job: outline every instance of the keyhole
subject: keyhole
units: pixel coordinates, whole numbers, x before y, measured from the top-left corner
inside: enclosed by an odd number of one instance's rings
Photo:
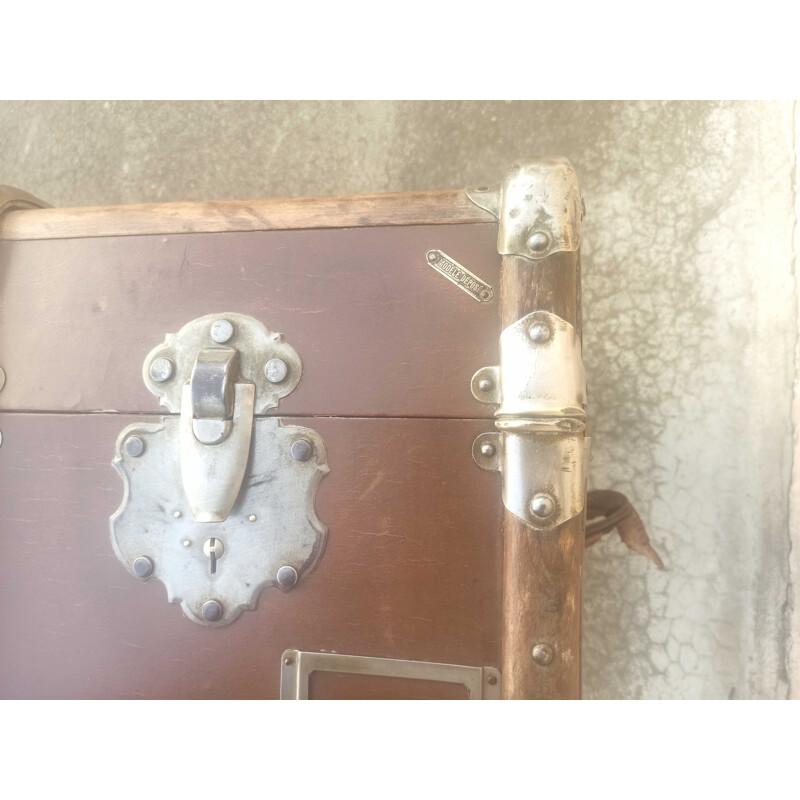
[[[203,550],[204,554],[210,561],[210,574],[216,574],[217,562],[220,557],[221,558],[224,552],[224,547],[220,539],[216,538],[210,538],[204,543]]]

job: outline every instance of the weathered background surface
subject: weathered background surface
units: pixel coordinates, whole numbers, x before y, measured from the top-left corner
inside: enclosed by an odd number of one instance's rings
[[[511,160],[554,153],[570,157],[578,170],[588,211],[585,227],[585,347],[593,438],[592,485],[625,491],[637,505],[668,568],[663,573],[610,538],[590,550],[586,557],[584,691],[586,698],[781,698],[790,695],[789,633],[791,624],[789,493],[792,465],[792,398],[797,309],[794,269],[796,122],[792,103],[613,103],[543,102],[219,103],[0,103],[0,182],[18,186],[58,206],[453,188],[493,181]]]

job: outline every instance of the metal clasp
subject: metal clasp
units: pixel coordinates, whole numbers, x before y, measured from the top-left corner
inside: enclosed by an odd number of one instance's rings
[[[234,382],[239,361],[237,350],[229,348],[210,348],[199,352],[188,384],[183,387],[180,429],[180,457],[183,488],[195,520],[199,522],[221,522],[227,519],[239,493],[247,464],[253,424],[255,389],[252,383]]]
[[[143,365],[144,383],[172,413],[155,422],[136,421],[118,436],[113,463],[124,483],[123,501],[110,520],[111,540],[117,556],[133,576],[143,581],[156,580],[163,582],[170,602],[179,603],[192,621],[212,628],[227,625],[247,608],[254,609],[260,592],[270,586],[288,592],[306,576],[323,554],[327,530],[314,512],[315,489],[328,470],[325,443],[316,431],[263,415],[296,388],[303,372],[300,356],[282,337],[248,315],[227,312],[194,319],[150,352]]]

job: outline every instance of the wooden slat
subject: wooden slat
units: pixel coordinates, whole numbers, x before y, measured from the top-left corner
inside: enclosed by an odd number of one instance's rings
[[[49,239],[162,234],[281,230],[313,228],[354,227],[492,222],[493,216],[471,203],[463,190],[436,191],[320,197],[274,198],[251,200],[227,200],[215,202],[183,202],[137,205],[56,209],[19,210],[6,213],[0,220],[0,240]]]
[[[550,531],[535,531],[506,509],[504,523],[503,655],[503,695],[505,699],[578,699],[580,694],[581,597],[585,518],[582,514]],[[555,254],[541,261],[534,262],[515,256],[503,256],[502,322],[504,329],[532,311],[543,310],[557,314],[581,331],[580,278],[580,252]],[[555,656],[552,664],[541,666],[533,661],[532,650],[539,642],[553,647]]]

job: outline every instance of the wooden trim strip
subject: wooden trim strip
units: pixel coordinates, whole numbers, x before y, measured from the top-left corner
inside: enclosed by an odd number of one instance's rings
[[[214,202],[187,202],[62,209],[9,210],[0,220],[0,240],[24,240],[197,233],[402,225],[455,224],[494,222],[492,215],[472,203],[462,190],[319,197],[275,198],[256,200],[229,200]]]

